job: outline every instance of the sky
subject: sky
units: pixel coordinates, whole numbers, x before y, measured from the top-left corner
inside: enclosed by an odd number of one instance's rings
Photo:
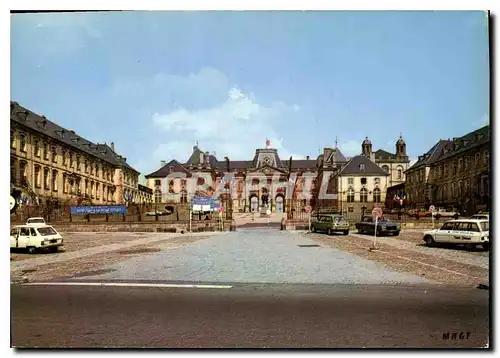
[[[215,153],[220,161],[227,155],[233,160],[251,160],[257,148],[263,148],[268,138],[282,159],[316,157],[324,147],[338,146],[347,157],[360,154],[362,140],[368,136],[375,148],[395,152],[395,143],[402,133],[411,160],[430,149],[438,140],[460,136],[489,123],[489,47],[487,14],[479,11],[417,12],[384,11],[260,12],[124,12],[28,14],[11,14],[11,99],[94,142],[114,142],[116,151],[127,158],[127,162],[144,175],[159,169],[161,160],[187,161],[197,141],[201,149]]]

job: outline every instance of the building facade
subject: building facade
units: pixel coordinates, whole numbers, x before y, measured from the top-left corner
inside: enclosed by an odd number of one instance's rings
[[[65,204],[69,203],[104,204],[120,204],[134,200],[138,193],[138,172],[127,163],[125,158],[115,152],[114,144],[95,144],[76,134],[74,130],[65,129],[44,117],[24,108],[15,102],[11,102],[10,157],[11,194],[22,204]]]
[[[357,214],[376,205],[383,206],[387,189],[391,182],[392,172],[385,171],[379,166],[390,164],[396,174],[400,165],[403,169],[407,162],[406,149],[405,144],[393,159],[380,159],[378,164],[376,155],[371,155],[371,142],[369,148],[364,141],[361,154],[348,160],[337,147],[323,149],[323,153],[315,159],[295,160],[291,158],[284,160],[280,158],[276,149],[266,147],[257,149],[252,160],[244,161],[233,161],[226,157],[224,161],[219,161],[215,156],[194,146],[193,151],[187,162],[182,163],[176,160],[161,163],[161,167],[154,172],[146,175],[148,187],[153,190],[154,203],[187,203],[195,196],[214,196],[221,199],[222,205],[230,206],[233,211],[246,212],[257,211],[265,208],[275,212],[303,211],[308,205],[316,209],[334,209]]]
[[[438,207],[449,207],[464,213],[470,214],[482,209],[489,209],[490,191],[489,175],[490,127],[486,126],[461,137],[439,141],[426,153],[420,156],[417,161],[406,173],[407,179],[406,186],[409,202],[412,207],[427,207],[431,205]]]

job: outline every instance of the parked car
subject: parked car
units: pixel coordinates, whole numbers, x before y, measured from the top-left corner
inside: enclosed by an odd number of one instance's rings
[[[396,223],[389,220],[383,217],[377,223],[376,233],[378,237],[378,235],[391,234],[395,236],[398,236],[400,232],[400,226]],[[375,234],[375,223],[374,219],[370,216],[364,216],[361,221],[355,224],[358,233],[368,233]]]
[[[473,219],[478,219],[489,220],[489,213],[477,213],[479,214],[475,214],[470,218]]]
[[[430,230],[424,232],[423,240],[428,246],[432,246],[438,243],[442,243],[458,245],[464,245],[469,248],[480,246],[485,250],[489,250],[489,221],[484,219],[461,219],[459,220],[452,220],[445,222],[441,228]]]
[[[458,212],[454,210],[450,210],[443,208],[437,208],[436,212],[435,212],[434,216],[438,219],[442,217],[447,218],[453,218],[458,219],[459,215],[459,213]]]
[[[26,222],[26,225],[35,226],[42,226],[46,225],[44,218],[40,217],[31,217],[33,218],[28,218]]]
[[[10,248],[18,248],[27,249],[29,253],[35,253],[40,249],[44,249],[55,253],[59,247],[63,246],[63,238],[52,226],[46,225],[18,225],[11,228],[10,239]]]
[[[349,235],[349,224],[342,215],[338,214],[319,214],[311,218],[311,232],[325,232],[329,235],[335,232],[342,232],[343,235]]]

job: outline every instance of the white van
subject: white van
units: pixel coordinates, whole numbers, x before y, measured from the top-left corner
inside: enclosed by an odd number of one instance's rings
[[[35,217],[31,218],[28,218],[26,225],[33,226],[45,226],[46,224],[44,218],[40,217]]]
[[[481,219],[461,219],[459,220],[452,220],[445,222],[440,229],[429,230],[424,232],[423,240],[430,246],[436,243],[456,244],[465,245],[470,248],[481,245],[484,250],[489,250],[489,220]]]
[[[46,249],[52,252],[56,252],[60,246],[63,246],[63,238],[52,226],[46,225],[39,225],[35,226],[29,225],[19,225],[11,228],[10,239],[10,248],[24,248],[28,249],[28,252],[33,254],[39,249]]]

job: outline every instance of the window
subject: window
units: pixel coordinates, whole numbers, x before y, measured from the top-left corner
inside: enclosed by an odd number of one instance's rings
[[[378,178],[374,178],[374,184],[376,185],[380,184],[380,178],[376,177]]]
[[[79,171],[80,171],[80,157],[78,156],[76,156],[76,170]]]
[[[380,189],[376,188],[375,188],[373,192],[373,201],[376,203],[380,203],[381,201],[381,194]]]
[[[35,166],[34,174],[35,176],[35,186],[38,188],[42,187],[41,186],[41,168],[39,166]]]
[[[85,193],[88,197],[89,193],[90,195],[89,190],[90,190],[89,183],[88,179],[85,179]]]
[[[389,167],[387,165],[383,165],[382,168],[387,174],[389,171]]]
[[[71,151],[69,154],[69,158],[70,160],[69,162],[70,168],[73,168],[74,160],[74,155]]]
[[[475,166],[478,166],[480,162],[481,155],[480,153],[476,153],[475,156]]]
[[[355,200],[355,194],[353,189],[352,188],[348,188],[350,189],[347,192],[347,202],[349,203],[353,203]]]
[[[67,152],[66,150],[62,150],[62,163],[65,167],[67,164]]]
[[[44,189],[49,190],[50,188],[50,170],[47,168],[45,168],[44,171]]]
[[[11,148],[15,148],[16,146],[16,140],[15,131],[11,130]]]
[[[452,165],[452,175],[456,175],[457,173],[457,165],[455,161]]]
[[[354,178],[348,178],[348,183],[349,185],[353,185],[354,183]]]
[[[49,160],[49,145],[46,143],[44,143],[44,160]]]
[[[52,173],[52,189],[53,191],[57,191],[58,190],[57,187],[57,180],[58,172],[55,170],[53,170]]]
[[[365,178],[361,178],[361,180],[360,180],[362,185],[366,185],[367,183],[367,179]]]
[[[22,180],[26,180],[27,175],[26,171],[27,163],[25,161],[21,161],[20,164],[20,175]]]
[[[448,222],[446,223],[442,226],[440,230],[452,230],[454,225],[454,223],[450,222]]]
[[[482,231],[489,231],[489,222],[487,221],[483,222],[480,222],[480,224]]]
[[[55,163],[57,162],[57,148],[54,146],[52,146],[52,162]]]
[[[157,189],[155,191],[155,203],[161,203],[162,199],[162,194],[161,190]]]
[[[484,165],[488,165],[489,163],[489,155],[488,151],[484,151],[483,154],[483,163]]]
[[[68,184],[67,175],[65,174],[63,174],[63,193],[67,194],[68,192],[68,187],[67,182]]]
[[[468,156],[467,155],[464,159],[464,168],[467,172],[469,169],[470,161],[470,157]]]
[[[93,180],[91,183],[91,199],[93,199],[95,194],[95,186]]]
[[[458,161],[458,171],[460,174],[463,170],[463,158],[460,158]]]
[[[171,166],[169,166],[168,171],[170,173],[174,172],[173,171],[173,167]]]
[[[365,164],[360,164],[359,167],[360,171],[363,172],[365,171]]]
[[[24,152],[26,152],[26,135],[24,134],[20,134],[20,150]]]
[[[467,231],[476,232],[480,232],[480,230],[477,224],[478,223],[469,223]]]
[[[10,169],[11,181],[15,181],[13,180],[18,178],[16,178],[16,162],[17,162],[15,158],[11,157],[10,165]]]
[[[350,213],[354,212],[354,208],[352,207],[348,207],[348,212]]]
[[[401,180],[402,178],[403,180],[403,171],[402,167],[399,166],[397,169],[397,179]]]
[[[86,174],[89,174],[89,163],[87,159],[85,159],[84,164],[84,170]]]
[[[30,235],[33,236],[37,236],[37,234],[34,228],[30,228]]]
[[[100,184],[98,183],[96,183],[96,199],[99,200],[100,198],[99,192],[100,188]]]
[[[58,233],[51,227],[42,227],[37,229],[39,233],[43,236],[55,235]]]
[[[448,165],[446,164],[445,163],[443,167],[444,169],[444,176],[446,177],[448,174]]]
[[[155,181],[155,186],[160,186],[161,184],[161,180],[157,179]]]
[[[363,203],[369,202],[368,201],[368,192],[366,188],[362,188],[360,192],[360,202]]]
[[[20,230],[19,236],[30,236],[30,228],[26,227],[21,227]]]
[[[34,156],[39,157],[40,157],[40,145],[39,140],[35,139],[34,140]]]

